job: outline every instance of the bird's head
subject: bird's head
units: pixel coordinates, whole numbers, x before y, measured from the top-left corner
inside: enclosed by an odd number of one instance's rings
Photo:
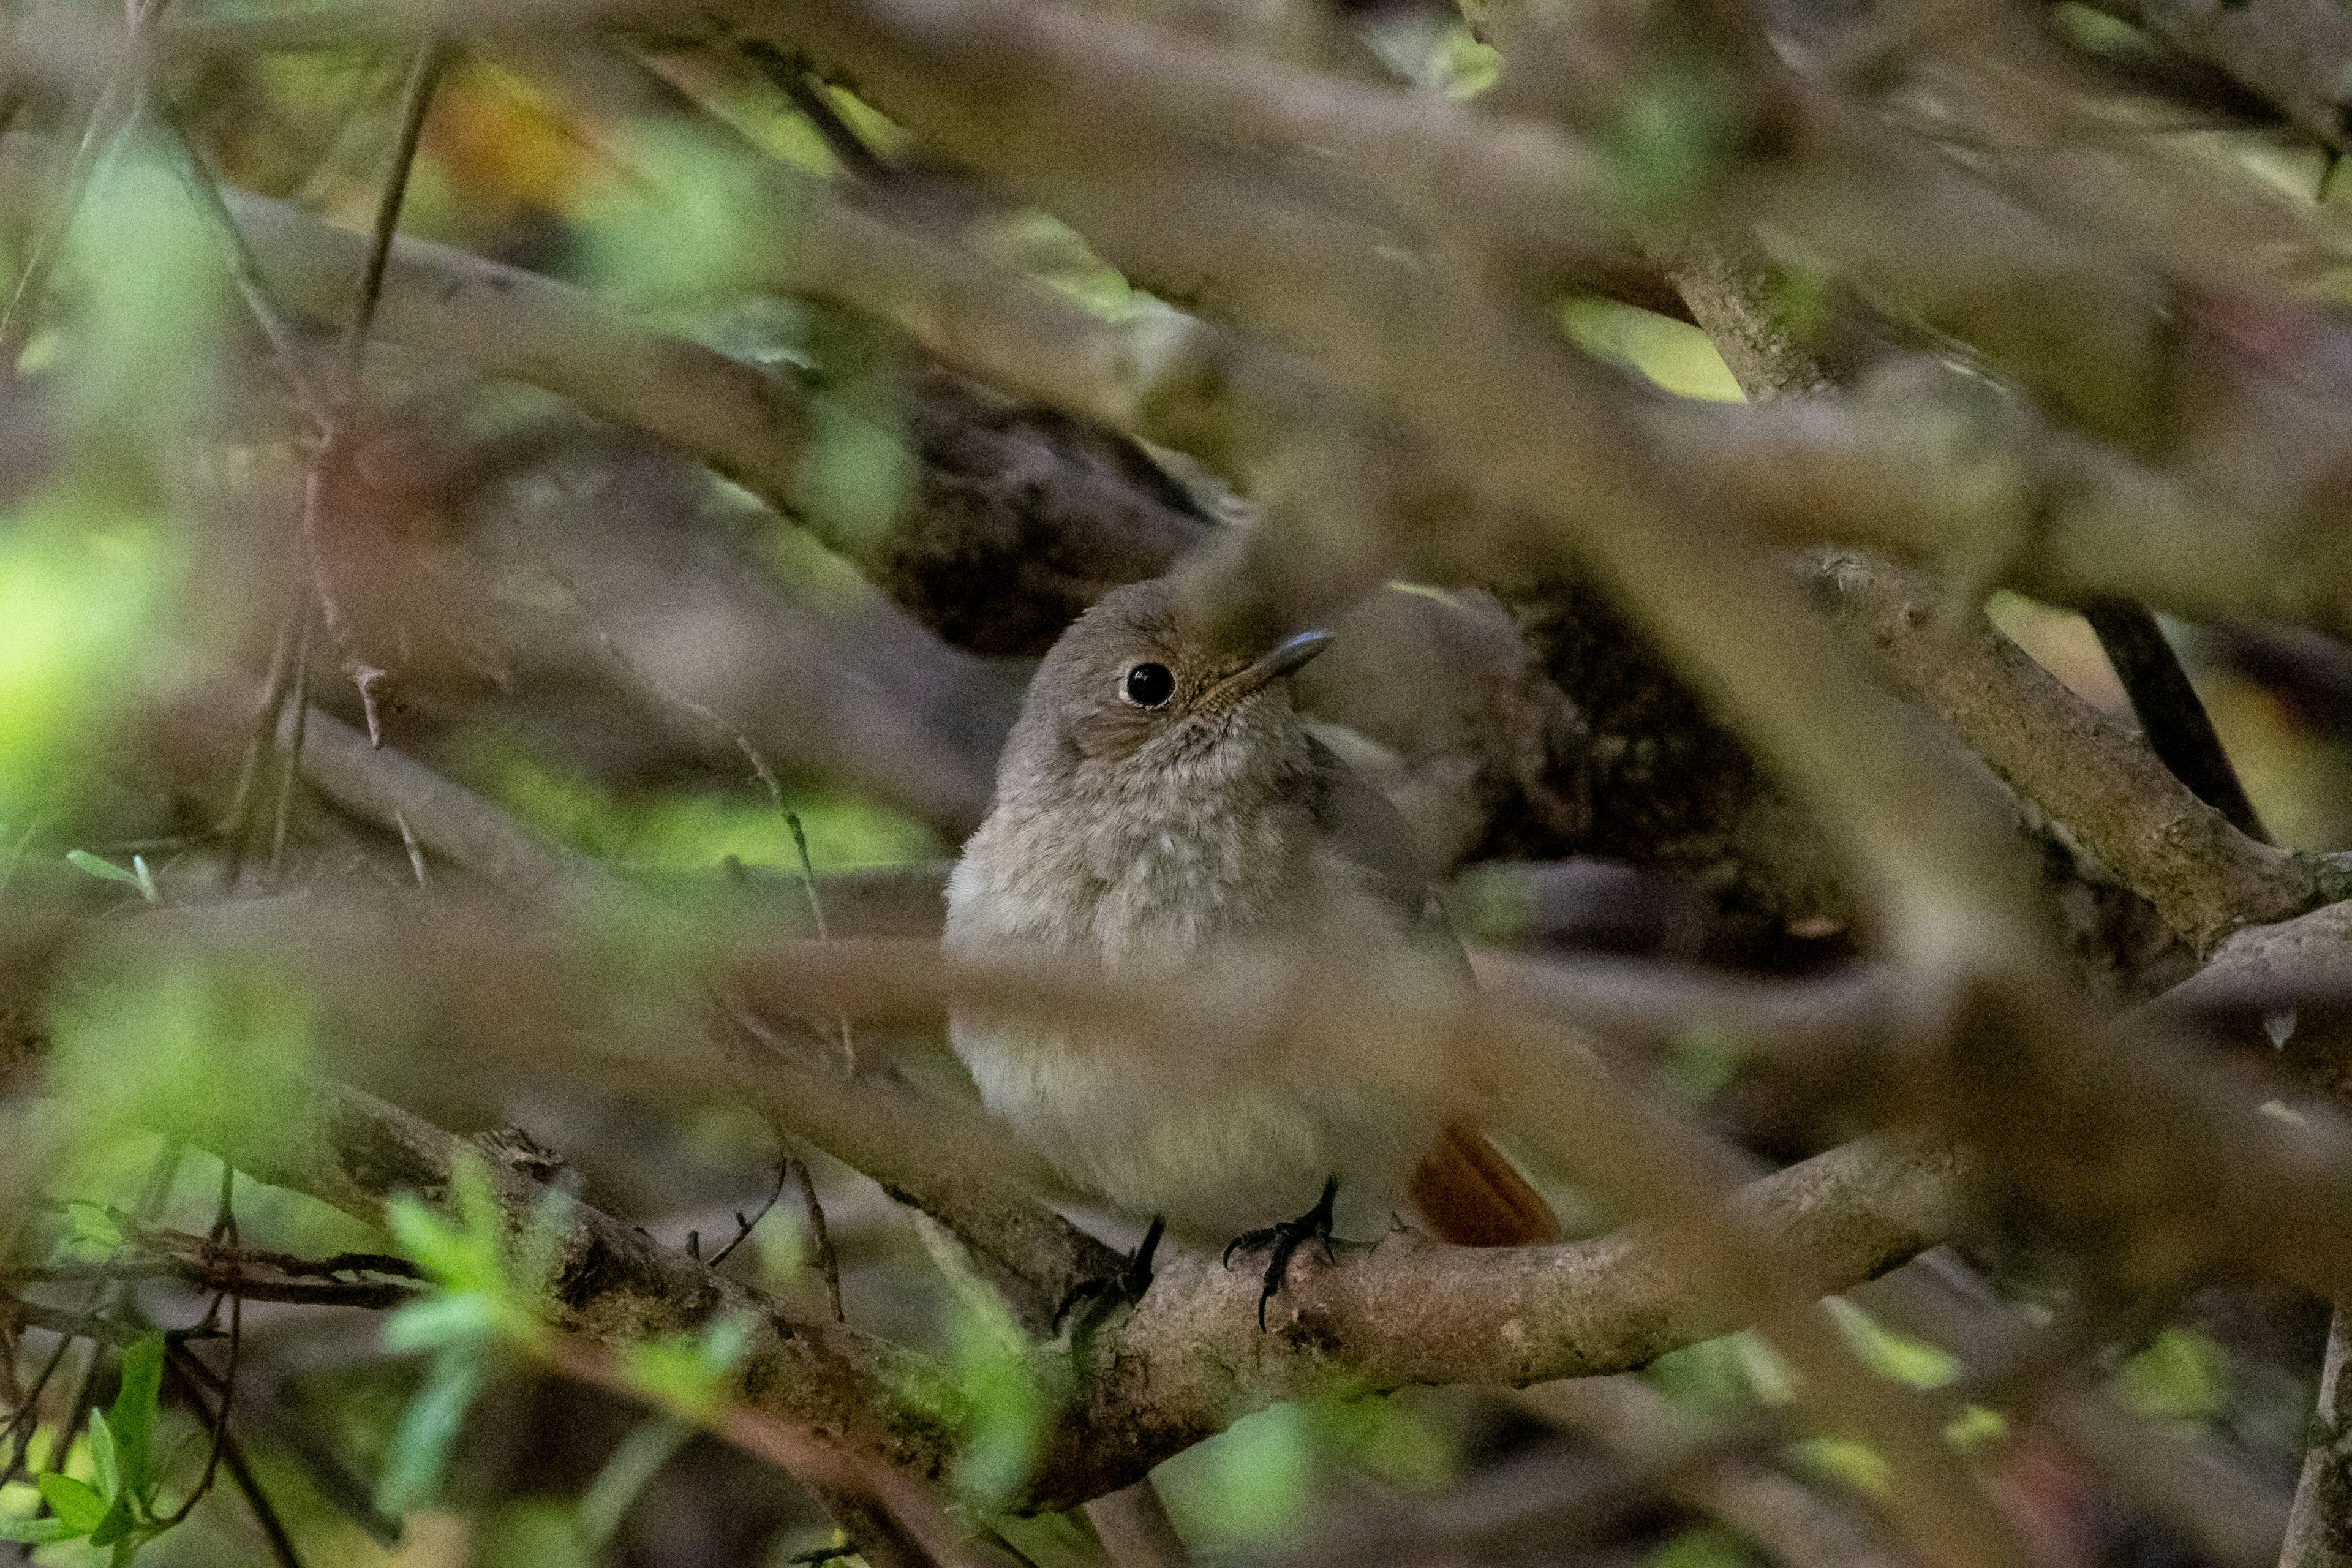
[[[1257,786],[1278,791],[1304,764],[1308,742],[1291,703],[1287,679],[1330,644],[1330,633],[1312,630],[1267,644],[1213,629],[1167,582],[1156,580],[1123,587],[1104,597],[1068,628],[1041,663],[1009,746],[999,792],[1020,790],[1059,801],[1129,801],[1157,806],[1195,801],[1204,812]]]

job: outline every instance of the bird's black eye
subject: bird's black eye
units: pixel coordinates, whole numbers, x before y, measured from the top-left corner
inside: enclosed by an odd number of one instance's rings
[[[1137,664],[1128,671],[1121,685],[1126,700],[1144,709],[1158,708],[1168,701],[1174,690],[1175,678],[1166,666],[1154,662]]]

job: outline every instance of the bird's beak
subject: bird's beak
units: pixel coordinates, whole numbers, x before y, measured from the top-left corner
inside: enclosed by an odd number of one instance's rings
[[[1335,638],[1329,631],[1316,630],[1300,633],[1285,640],[1248,667],[1223,680],[1214,695],[1226,701],[1238,701],[1275,679],[1294,674],[1331,645]]]

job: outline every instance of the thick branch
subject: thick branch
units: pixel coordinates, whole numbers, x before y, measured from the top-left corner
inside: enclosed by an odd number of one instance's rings
[[[2352,104],[2347,101],[2345,68],[2352,60],[2352,16],[2333,0],[2233,0],[2231,4],[2209,5],[2194,0],[2093,0],[2098,7],[2137,25],[2188,58],[2212,67],[2277,109],[2307,135],[2339,152],[2352,151]]]
[[[2346,1381],[2347,1359],[2352,1357],[2352,1324],[2340,1303],[2331,1322],[2305,1462],[2279,1559],[2280,1568],[2342,1568],[2352,1562],[2352,1385]]]
[[[1145,1304],[1097,1336],[1077,1365],[1076,1401],[1052,1436],[1034,1502],[1065,1505],[1117,1487],[1251,1408],[1318,1388],[1392,1387],[1416,1382],[1524,1383],[1635,1366],[1679,1344],[1739,1325],[1672,1265],[1673,1245],[1636,1230],[1574,1246],[1507,1252],[1449,1248],[1404,1234],[1292,1278],[1289,1321],[1269,1334],[1256,1329],[1254,1280],[1208,1255],[1169,1254]],[[624,1224],[491,1162],[490,1177],[511,1224],[521,1229],[546,1205],[561,1216],[546,1310],[556,1325],[607,1345],[697,1328],[723,1314],[743,1314],[753,1331],[737,1387],[750,1405],[923,1478],[940,1474],[953,1454],[950,1426],[908,1411],[908,1390],[947,1394],[927,1363],[834,1323],[786,1321],[757,1296]],[[462,1142],[373,1097],[331,1082],[257,1075],[233,1104],[145,1108],[261,1180],[308,1193],[372,1223],[394,1192],[445,1196]],[[1953,1234],[1961,1208],[1952,1158],[1864,1142],[1765,1179],[1736,1199],[1735,1218],[1775,1259],[1790,1289],[1810,1295],[1846,1288]],[[839,942],[800,947],[766,975],[822,986],[835,949],[873,1009],[935,1009],[946,973],[917,952]],[[398,968],[393,928],[373,926],[345,933]],[[979,977],[983,994],[1026,995],[1034,988],[1020,976]],[[247,928],[227,933],[289,959],[282,933]],[[1034,1279],[1060,1268],[1043,1247],[1014,1260]],[[666,1062],[690,1083],[698,1062],[672,1049]],[[143,921],[105,928],[112,942],[137,941]],[[314,942],[336,929],[314,912],[304,922]],[[155,918],[184,936],[194,913]],[[921,1135],[901,1132],[902,1160]],[[1091,1005],[1083,990],[1062,1005]]]
[[[1591,1242],[1497,1252],[1446,1247],[1403,1232],[1328,1266],[1294,1272],[1274,1331],[1259,1333],[1253,1310],[1257,1285],[1246,1271],[1226,1271],[1214,1257],[1184,1255],[1170,1260],[1137,1313],[1091,1347],[1081,1403],[1058,1432],[1044,1472],[1048,1501],[1077,1500],[1133,1479],[1159,1458],[1221,1428],[1235,1410],[1328,1386],[1388,1389],[1412,1383],[1528,1384],[1627,1369],[1734,1325],[1701,1311],[1655,1240],[1634,1229]],[[1736,1215],[1781,1262],[1792,1285],[1813,1295],[1842,1289],[1895,1266],[1954,1230],[1960,1219],[1958,1168],[1951,1158],[1864,1141],[1760,1180],[1738,1194]]]
[[[2126,884],[2150,900],[2176,933],[2203,952],[2240,926],[2284,920],[2310,907],[2321,894],[2309,867],[2240,832],[2164,766],[2144,743],[2076,696],[2007,639],[1981,624],[1939,627],[1937,598],[1915,580],[1851,556],[1831,555],[1813,573],[1838,616],[1877,646],[1899,686],[1946,721],[2023,795],[2065,826]]]
[[[739,1397],[815,1436],[842,1445],[847,1457],[871,1456],[919,1477],[937,1478],[953,1441],[947,1428],[914,1415],[900,1403],[903,1389],[931,1379],[920,1360],[832,1321],[790,1321],[750,1289],[652,1240],[646,1234],[486,1158],[482,1163],[509,1226],[523,1235],[554,1213],[552,1263],[542,1303],[551,1323],[602,1344],[621,1345],[700,1329],[725,1316],[742,1321],[751,1346],[736,1374]],[[261,1181],[308,1194],[368,1223],[380,1224],[387,1199],[406,1192],[437,1203],[447,1198],[464,1142],[375,1097],[325,1079],[261,1079],[190,1116],[165,1112],[173,1129]],[[838,1475],[822,1479],[848,1479],[857,1468],[845,1458]]]

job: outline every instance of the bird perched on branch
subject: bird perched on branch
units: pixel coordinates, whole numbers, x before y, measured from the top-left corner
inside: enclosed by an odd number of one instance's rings
[[[1041,664],[1001,761],[993,803],[949,881],[946,948],[958,958],[1045,956],[1099,963],[1116,973],[1170,978],[1290,939],[1307,939],[1370,978],[1414,965],[1465,985],[1469,972],[1394,807],[1311,734],[1293,708],[1287,679],[1331,641],[1322,631],[1255,647],[1212,629],[1164,580],[1114,591],[1068,628]],[[987,1105],[1080,1194],[1150,1225],[1129,1288],[1140,1289],[1162,1226],[1192,1241],[1268,1249],[1259,1319],[1299,1245],[1344,1230],[1380,1232],[1408,1204],[1441,1238],[1466,1245],[1526,1245],[1559,1237],[1545,1202],[1479,1133],[1386,1090],[1228,1053],[1170,1061],[1171,1046],[1140,1046],[1118,1035],[957,1016],[950,1037]]]

